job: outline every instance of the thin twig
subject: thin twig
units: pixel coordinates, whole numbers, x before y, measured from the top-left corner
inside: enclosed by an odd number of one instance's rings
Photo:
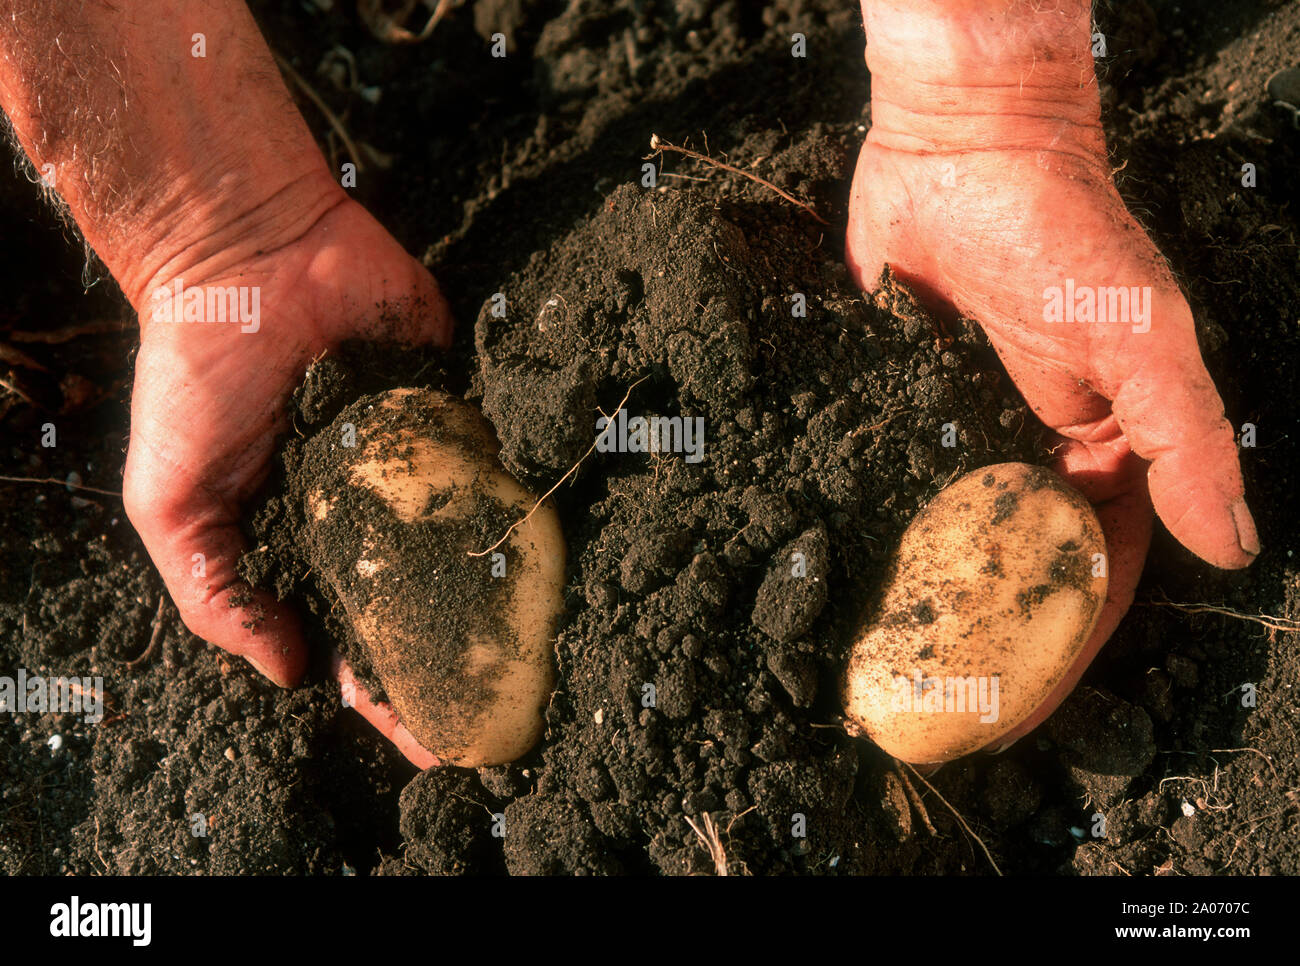
[[[958,811],[910,764],[903,762],[902,764],[908,768],[918,780],[922,782],[954,815],[965,830],[980,846],[994,870],[999,877],[1003,875],[982,839],[976,834]]]
[[[703,812],[702,817],[703,830],[690,816],[684,816],[685,820],[700,840],[709,853],[718,876],[728,876],[728,869],[726,853],[720,841],[716,827],[708,812]]]
[[[3,378],[0,378],[0,387],[12,393],[22,399],[30,406],[37,406],[32,398],[15,384]]]
[[[656,134],[652,134],[650,145],[653,152],[671,151],[747,178],[771,190],[789,202],[804,210],[824,226],[830,224],[820,216],[811,205],[800,200],[767,180],[729,164],[718,161],[704,154],[682,147],[674,145],[662,139]]]
[[[292,66],[286,59],[273,52],[274,57],[279,67],[316,106],[322,113],[332,128],[342,141],[359,174],[364,167],[354,143],[340,120],[311,86]]]
[[[57,344],[85,335],[94,335],[126,331],[121,321],[110,319],[104,319],[84,323],[80,323],[45,331],[11,331],[6,336],[11,342]]]
[[[429,38],[437,24],[451,6],[453,0],[440,0],[426,24],[419,34],[415,34],[398,24],[395,19],[378,8],[377,0],[363,0],[358,6],[358,11],[368,27],[378,40],[394,44],[410,44],[421,43]],[[406,12],[412,10],[412,5],[407,5]]]
[[[128,667],[135,667],[143,663],[156,652],[163,638],[166,625],[165,616],[166,605],[168,599],[165,590],[160,596],[158,608],[153,623],[153,628],[148,647],[137,657],[123,663]]]
[[[894,771],[902,784],[913,809],[921,819],[931,837],[937,837],[938,834],[919,795],[901,768],[897,759],[894,763]]]
[[[51,478],[36,478],[5,476],[0,475],[0,482],[40,484],[48,484],[86,491],[108,496],[121,497],[122,493],[118,491],[107,490],[94,487]]]
[[[1189,613],[1211,613],[1260,624],[1274,631],[1295,632],[1300,630],[1300,622],[1289,618],[1261,614],[1256,616],[1208,603],[1184,604],[1161,600],[1138,601],[1138,605],[1169,607]]]
[[[557,490],[562,483],[575,473],[590,454],[594,451],[605,431],[601,432],[593,441],[590,447],[560,479],[544,494],[536,502],[524,517],[514,523],[496,543],[483,551],[467,553],[472,557],[484,556],[495,550],[510,537],[514,530],[528,521],[548,498]],[[645,376],[630,385],[614,413],[608,418],[611,423],[626,404],[633,390],[649,376]]]

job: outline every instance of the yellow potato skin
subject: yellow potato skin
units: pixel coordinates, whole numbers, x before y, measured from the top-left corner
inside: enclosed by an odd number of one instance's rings
[[[350,550],[342,554],[318,553],[321,569],[345,608],[355,634],[400,719],[424,747],[445,763],[468,767],[509,763],[537,742],[554,684],[553,643],[556,623],[563,606],[565,544],[555,508],[545,503],[497,549],[509,555],[508,578],[491,576],[492,556],[469,557],[493,542],[473,539],[463,525],[488,500],[506,506],[516,520],[533,507],[535,500],[497,461],[498,444],[489,424],[472,406],[441,392],[405,389],[385,393],[355,425],[356,447],[341,453],[341,477],[309,492],[305,509],[311,543],[321,548],[343,539]],[[367,491],[393,518],[376,522],[360,512],[347,519],[339,485]],[[458,609],[456,620],[442,620],[442,613]],[[436,583],[421,580],[431,569]]]
[[[1046,468],[1006,462],[970,472],[944,489],[909,525],[888,568],[884,588],[855,639],[845,677],[843,697],[850,731],[868,737],[894,757],[917,764],[948,761],[990,745],[1027,718],[1063,678],[1095,627],[1107,590],[1104,536],[1093,509],[1081,495]]]

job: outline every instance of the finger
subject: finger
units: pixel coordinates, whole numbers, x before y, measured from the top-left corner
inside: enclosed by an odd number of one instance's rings
[[[1081,492],[1106,495],[1106,500],[1094,506],[1106,540],[1107,595],[1095,627],[1064,677],[1027,719],[998,741],[994,751],[1002,751],[1046,720],[1073,690],[1102,647],[1112,634],[1131,605],[1143,568],[1152,532],[1152,513],[1147,491],[1143,462],[1110,442],[1095,444],[1067,440],[1058,452],[1058,459],[1053,468],[1069,483]]]
[[[1094,390],[1060,364],[1035,351],[1040,334],[1020,332],[1020,343],[1011,347],[996,327],[984,327],[1005,366],[1028,403],[1046,424],[1072,438],[1090,440],[1118,429],[1133,452],[1150,462],[1147,487],[1155,510],[1175,538],[1201,558],[1218,567],[1234,569],[1249,565],[1261,549],[1254,523],[1246,502],[1233,429],[1226,419],[1222,402],[1200,358],[1189,308],[1177,289],[1163,284],[1157,297],[1157,320],[1146,333],[1112,333],[1119,338],[1095,340],[1093,346],[1101,360],[1096,375],[1103,392]],[[1108,409],[1114,423],[1104,418]]]
[[[236,564],[246,547],[235,521],[234,511],[180,479],[146,471],[141,465],[138,445],[133,441],[127,462],[123,495],[126,512],[162,577],[184,623],[193,634],[249,661],[257,670],[281,687],[292,687],[302,679],[306,664],[306,652],[295,613],[269,594],[252,588],[237,576]]]
[[[405,757],[422,770],[441,765],[441,761],[422,746],[402,723],[389,705],[374,702],[363,684],[356,679],[350,665],[336,653],[331,653],[331,670],[339,684],[345,705],[352,707],[387,739],[392,742]]]
[[[1246,504],[1234,433],[1224,414],[1222,402],[1196,351],[1194,344],[1172,359],[1153,352],[1139,359],[1136,370],[1127,374],[1113,400],[1113,411],[1134,452],[1152,463],[1147,474],[1153,507],[1173,536],[1191,551],[1215,566],[1233,569],[1249,565],[1261,550],[1253,519]]]

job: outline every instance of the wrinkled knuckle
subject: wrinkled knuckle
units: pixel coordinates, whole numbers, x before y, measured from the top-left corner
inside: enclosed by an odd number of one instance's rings
[[[154,518],[155,514],[156,496],[139,475],[128,471],[124,476],[122,497],[125,511],[129,520],[139,530],[141,526]]]
[[[180,514],[181,500],[173,493],[152,483],[148,477],[137,473],[127,473],[123,482],[123,503],[128,518],[137,530],[146,530],[176,519]]]

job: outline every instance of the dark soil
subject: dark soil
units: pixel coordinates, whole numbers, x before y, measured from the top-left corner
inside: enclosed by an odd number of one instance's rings
[[[837,0],[769,3],[480,2],[454,11],[425,46],[401,48],[375,42],[344,3],[323,14],[289,1],[252,4],[272,45],[318,84],[356,138],[393,155],[392,167],[361,178],[357,194],[437,274],[462,324],[450,357],[349,350],[308,377],[293,406],[300,433],[329,424],[347,402],[387,386],[428,385],[467,395],[495,424],[507,468],[544,492],[588,449],[599,412],[704,419],[704,460],[677,453],[592,453],[555,497],[569,545],[569,586],[556,648],[558,685],[538,748],[510,767],[415,771],[342,704],[324,672],[327,643],[349,646],[323,591],[303,575],[284,536],[293,468],[288,458],[250,519],[253,576],[300,602],[318,651],[312,684],[284,693],[184,631],[114,496],[44,484],[0,483],[0,674],[103,675],[107,696],[103,722],[52,714],[9,715],[0,727],[0,870],[16,872],[548,872],[713,873],[716,865],[694,829],[716,828],[730,873],[989,873],[982,849],[919,781],[927,822],[885,754],[842,733],[835,681],[859,612],[907,521],[957,474],[1004,460],[1046,461],[1039,428],[971,322],[938,324],[891,283],[866,302],[842,268],[845,209],[855,153],[870,122],[857,5]],[[1272,3],[1161,3],[1102,10],[1106,122],[1121,191],[1165,252],[1193,304],[1207,361],[1234,423],[1258,426],[1258,445],[1241,453],[1265,553],[1246,573],[1217,573],[1158,532],[1136,604],[1072,698],[1043,727],[1005,754],[950,764],[928,779],[979,835],[1005,873],[1270,874],[1300,872],[1295,637],[1245,620],[1163,606],[1169,601],[1290,617],[1298,611],[1291,501],[1299,471],[1284,401],[1297,383],[1296,215],[1289,190],[1300,134],[1263,96],[1264,81],[1298,48],[1300,6]],[[26,355],[0,358],[0,374],[24,392],[0,395],[0,474],[118,489],[127,436],[132,337],[128,313],[110,283],[79,292],[80,258],[22,181],[0,191],[1,251],[14,295],[0,312],[0,343]],[[656,160],[657,188],[641,185],[651,133],[724,158],[813,203],[829,228],[756,184],[672,155]],[[353,51],[362,83],[383,91],[377,105],[313,72],[335,43]],[[48,345],[18,337],[90,317],[110,320],[104,331]],[[505,32],[511,55],[489,59],[486,37]],[[810,57],[790,58],[789,35],[805,33]],[[786,579],[794,553],[807,562],[807,579]],[[303,112],[326,144],[326,123],[307,103]],[[1243,163],[1257,165],[1257,187],[1240,186]],[[58,446],[40,446],[46,422],[58,426]],[[146,654],[160,612],[160,645]]]

